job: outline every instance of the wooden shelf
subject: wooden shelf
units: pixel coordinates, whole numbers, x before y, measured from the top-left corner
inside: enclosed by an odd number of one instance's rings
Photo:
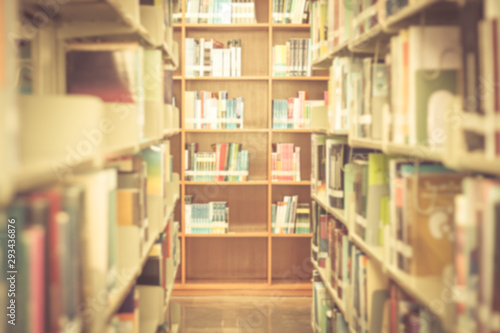
[[[293,77],[291,76],[287,77],[275,76],[271,78],[273,79],[271,80],[278,81],[328,81],[330,77],[326,76],[297,76]]]
[[[275,133],[312,133],[311,129],[274,129],[273,127],[272,132]]]
[[[365,148],[378,150],[382,150],[383,145],[381,141],[362,138],[349,138],[349,145],[353,147],[361,148]]]
[[[270,130],[266,129],[249,129],[243,128],[245,129],[184,129],[183,131],[187,133],[266,133]]]
[[[184,234],[185,239],[186,238],[251,238],[264,237],[268,237],[268,234],[265,232],[238,232],[238,233],[216,234]]]
[[[218,185],[223,186],[227,185],[248,186],[263,185],[267,185],[268,181],[263,180],[265,181],[242,181],[238,182],[234,181],[230,182],[231,181],[223,182],[213,182],[193,181],[183,181],[182,183],[186,185]]]
[[[341,222],[348,227],[348,225],[346,215],[344,210],[330,207],[325,201],[316,195],[315,194],[311,194],[311,198],[317,202],[322,208],[332,215]]]
[[[310,28],[310,24],[307,23],[303,24],[284,24],[273,23],[271,26],[273,30],[309,30]]]
[[[356,53],[375,53],[377,50],[377,43],[379,52],[383,51],[383,46],[389,43],[391,35],[390,33],[385,32],[383,27],[381,24],[377,24],[377,25],[363,34],[354,39],[350,41],[348,46],[350,51]]]
[[[337,293],[332,287],[329,279],[324,268],[320,267],[319,266],[314,260],[311,260],[315,268],[318,272],[326,288],[330,294],[334,302],[337,307],[342,313],[343,314],[346,321],[348,321],[349,317],[348,318],[347,313],[344,304],[338,297]]]
[[[273,233],[270,235],[274,238],[311,238],[312,236],[312,234],[283,234]]]
[[[346,39],[345,41],[335,47],[326,54],[317,59],[313,60],[312,63],[312,67],[316,69],[327,69],[331,67],[333,59],[336,57],[342,56],[346,56],[352,53],[350,51],[348,48],[348,42]]]
[[[272,181],[271,184],[274,185],[297,185],[304,186],[304,185],[308,186],[310,185],[310,181]]]
[[[492,160],[493,159],[488,159],[482,154],[473,153],[471,154],[461,154],[458,159],[459,167],[467,170],[483,172],[489,174],[499,176],[500,174],[500,159]]]
[[[399,154],[419,158],[425,160],[430,160],[439,162],[443,162],[443,152],[439,151],[431,150],[430,148],[423,146],[413,146],[401,144],[388,143],[385,152],[389,154]]]
[[[94,321],[95,332],[102,332],[118,310],[127,295],[139,276],[141,275],[143,268],[148,258],[150,252],[155,243],[155,242],[158,237],[159,233],[158,233],[148,241],[144,247],[145,250],[138,266],[134,269],[121,272],[120,273],[122,277],[127,277],[125,283],[111,291],[111,300],[105,311],[100,313]],[[164,219],[166,225],[174,213],[175,202],[170,208]],[[119,280],[123,281],[124,279]]]
[[[267,76],[242,76],[238,77],[185,77],[184,79],[187,81],[260,81],[267,80],[270,78]]]
[[[350,240],[357,246],[367,255],[373,260],[378,263],[381,267],[384,265],[384,261],[383,248],[379,246],[377,247],[371,246],[366,244],[364,240],[361,239],[358,235],[353,232],[350,232],[349,235]]]
[[[211,24],[191,23],[187,23],[183,25],[186,29],[191,30],[201,30],[205,31],[218,30],[241,31],[242,30],[248,31],[259,30],[264,30],[268,29],[270,25],[267,23],[243,24]]]

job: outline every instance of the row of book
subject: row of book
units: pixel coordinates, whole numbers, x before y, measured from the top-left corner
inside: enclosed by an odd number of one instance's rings
[[[278,143],[273,145],[273,151],[271,154],[271,171],[272,181],[301,181],[300,166],[300,147],[296,146],[292,143]]]
[[[187,143],[185,151],[185,170],[186,180],[197,181],[246,181],[248,177],[249,163],[249,159],[248,150],[242,150],[242,144],[234,143],[211,144],[212,152],[198,152],[199,143]]]
[[[104,305],[108,304],[112,292],[116,289],[120,279],[131,270],[136,270],[146,249],[146,244],[156,237],[165,223],[167,207],[167,186],[170,180],[170,155],[165,143],[151,148],[144,149],[141,154],[122,159],[111,168],[68,176],[64,183],[17,196],[10,205],[0,211],[2,218],[1,230],[4,237],[15,229],[17,235],[1,248],[3,272],[18,271],[23,273],[16,276],[17,281],[16,306],[16,332],[62,332],[75,324],[91,306],[86,300],[99,297]],[[16,253],[12,260],[4,260],[8,253]],[[0,327],[6,328],[3,318]]]
[[[228,95],[227,91],[212,92],[208,91],[185,91],[185,124],[184,128],[189,129],[236,129],[243,128],[244,102],[243,97],[239,97],[232,99],[228,99]]]
[[[309,4],[309,0],[272,0],[272,17],[273,23],[297,24],[306,23],[308,22]]]
[[[186,4],[186,11],[185,15],[187,23],[222,24],[251,24],[256,23],[255,6],[255,0],[189,0]]]
[[[205,204],[195,203],[185,205],[185,232],[188,234],[224,234],[228,232],[229,222],[229,207],[227,207],[227,202],[210,202]]]
[[[198,40],[194,38],[185,38],[185,77],[209,76],[220,77],[237,77],[241,76],[241,66],[242,46],[241,39],[232,39],[227,41],[227,47],[224,43],[214,39],[207,39],[201,38]]]
[[[273,76],[279,77],[286,76],[311,76],[311,39],[305,38],[292,38],[284,44],[286,45],[277,45],[273,46],[272,53],[273,65],[272,70]]]
[[[273,128],[278,129],[309,129],[310,127],[311,111],[312,107],[325,105],[325,100],[308,100],[308,93],[305,91],[298,91],[298,97],[293,97],[286,99],[276,99],[272,100],[273,120]],[[325,96],[327,99],[327,93],[325,92]]]
[[[317,332],[336,332],[335,328],[341,332],[424,332],[441,333],[445,332],[441,323],[429,310],[420,305],[395,284],[390,282],[384,272],[382,266],[363,252],[351,241],[349,232],[345,225],[313,202],[313,257],[326,280],[321,281],[319,274],[315,273],[313,315]],[[334,302],[329,290],[332,291],[338,303]],[[342,307],[341,312],[336,306]]]
[[[347,226],[331,217],[337,231],[331,238],[341,242],[349,240],[348,235],[383,253],[383,266],[416,277],[432,277],[445,280],[449,273],[447,267],[454,267],[455,274],[461,277],[456,280],[454,288],[469,296],[457,299],[456,308],[461,325],[467,325],[467,331],[474,331],[481,327],[488,327],[491,316],[478,318],[475,314],[479,307],[485,308],[493,316],[500,311],[498,305],[493,300],[499,297],[495,283],[500,267],[494,258],[500,250],[496,225],[500,220],[500,185],[498,181],[485,178],[471,178],[465,173],[452,171],[439,164],[428,162],[416,163],[407,159],[349,147],[342,140],[331,138],[320,140],[316,135],[313,139],[313,164],[312,191],[332,207],[346,213]],[[338,265],[343,259],[328,254],[327,238],[328,218],[324,211],[318,218],[319,237],[317,261],[321,267],[325,267],[325,258],[330,258],[332,275],[342,271]],[[470,281],[481,281],[482,288]],[[332,280],[332,287],[339,283]],[[482,259],[477,261],[478,252]]]
[[[278,234],[306,234],[310,233],[310,207],[308,203],[300,203],[297,195],[292,196],[284,196],[283,200],[272,205],[271,209],[272,215],[272,232]]]

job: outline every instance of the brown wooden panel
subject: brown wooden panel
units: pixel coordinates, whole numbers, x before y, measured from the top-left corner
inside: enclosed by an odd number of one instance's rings
[[[173,157],[173,172],[178,174],[181,175],[181,158],[183,158],[184,154],[184,149],[181,149],[181,134],[178,134],[173,136],[169,138],[170,144],[170,150],[171,154]]]
[[[255,0],[255,6],[257,23],[269,23],[269,0]]]
[[[193,195],[194,203],[207,203],[211,201],[226,201],[229,208],[229,215],[230,219],[229,226],[229,232],[267,232],[267,206],[268,200],[267,189],[267,185],[249,186],[226,186],[223,184],[213,184],[215,185],[186,186],[186,194]]]
[[[181,72],[184,60],[183,56],[182,43],[182,30],[180,29],[175,29],[173,34],[174,38],[174,39],[178,44],[179,49],[178,66],[176,70],[174,71],[174,75],[182,75],[182,72]]]
[[[273,81],[272,88],[272,99],[286,99],[292,97],[298,97],[298,91],[306,91],[308,94],[308,100],[324,100],[324,91],[328,91],[328,82],[324,81],[313,81],[309,82],[293,81]]]
[[[217,280],[254,279],[267,279],[267,238],[187,238],[186,243],[186,280],[190,282],[196,282],[193,280],[208,280],[213,279]]]
[[[308,238],[273,238],[272,245],[272,278],[273,284],[293,283],[293,282],[298,280],[303,281],[311,281],[313,266],[310,261],[311,255],[311,240]]]
[[[231,143],[238,143],[242,144],[242,150],[249,150],[249,176],[248,180],[266,180],[268,171],[267,163],[268,153],[268,148],[267,143],[268,137],[268,133],[201,133],[186,133],[186,143],[197,142],[199,145],[199,152],[212,152],[211,145],[224,142]]]
[[[175,99],[176,106],[179,110],[180,116],[182,113],[183,104],[182,91],[182,85],[180,80],[174,80],[173,93],[173,95]]]
[[[276,203],[278,201],[283,201],[283,196],[288,196],[299,195],[299,203],[307,203],[311,204],[310,190],[310,186],[298,185],[300,186],[294,185],[272,185],[272,203]]]
[[[300,146],[300,156],[301,180],[310,180],[311,172],[311,140],[310,142],[311,134],[309,133],[272,133],[272,143],[292,143],[296,146]]]
[[[268,30],[240,31],[235,32],[230,30],[210,30],[190,30],[186,32],[186,37],[198,39],[200,38],[211,39],[215,39],[223,43],[227,46],[228,41],[231,39],[241,39],[242,43],[242,63],[241,68],[242,72],[242,76],[262,76],[268,74],[268,60],[267,62],[269,52],[267,43],[266,42],[269,34]]]

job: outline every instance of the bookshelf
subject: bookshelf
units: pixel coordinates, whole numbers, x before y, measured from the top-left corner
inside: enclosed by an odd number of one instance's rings
[[[276,291],[286,295],[311,295],[311,265],[307,264],[310,252],[309,234],[273,234],[271,227],[271,204],[281,200],[288,195],[299,195],[299,202],[310,203],[310,162],[307,157],[310,153],[310,129],[274,129],[272,125],[272,100],[296,96],[299,90],[307,91],[310,99],[323,99],[323,91],[327,90],[328,77],[325,71],[317,71],[310,77],[272,77],[272,49],[274,45],[283,44],[290,38],[309,38],[310,24],[286,24],[272,23],[272,0],[256,0],[255,5],[256,23],[209,24],[195,23],[186,23],[186,3],[182,8],[182,21],[174,25],[174,38],[180,46],[181,54],[186,54],[185,38],[196,38],[215,39],[222,42],[237,38],[242,40],[241,77],[185,77],[184,55],[179,59],[180,65],[174,75],[174,95],[181,111],[181,120],[185,118],[185,91],[228,91],[230,99],[241,95],[245,102],[244,129],[189,129],[181,122],[181,139],[178,143],[181,155],[186,143],[199,142],[201,152],[210,151],[210,144],[222,142],[237,142],[243,144],[243,149],[248,149],[250,162],[248,182],[213,182],[184,180],[184,159],[174,167],[181,175],[182,196],[191,195],[200,203],[211,201],[226,201],[230,211],[229,233],[223,234],[188,234],[182,225],[182,248],[183,264],[179,271],[173,293],[177,295],[219,295],[223,294],[268,295]],[[272,144],[282,142],[293,143],[301,149],[301,181],[271,182],[271,160]],[[305,272],[299,277],[294,273],[289,277],[282,277],[295,266],[305,267]],[[184,205],[180,211],[185,221]]]
[[[142,332],[156,332],[158,327],[172,322],[170,299],[179,262],[179,241],[176,237],[179,224],[174,213],[180,198],[179,175],[171,171],[170,161],[176,140],[180,135],[179,111],[168,98],[173,88],[168,76],[178,65],[178,45],[173,39],[172,13],[168,10],[178,1],[155,2],[155,6],[141,5],[139,0],[76,0],[42,3],[30,0],[0,3],[0,116],[1,122],[0,154],[2,161],[10,160],[8,165],[0,167],[0,246],[3,280],[5,280],[7,250],[7,217],[16,219],[18,264],[25,277],[17,276],[18,331],[91,332],[113,332],[117,325],[133,317]],[[99,92],[75,94],[69,87],[72,78],[68,68],[70,45],[83,44],[97,47],[132,45],[148,56],[154,55],[156,63],[153,71],[144,56],[132,66],[124,61],[121,69],[136,77],[134,92],[141,90],[145,94],[128,105],[120,99],[111,102],[97,96]],[[157,285],[156,293],[161,299],[155,315],[139,322],[134,314],[123,321],[123,305],[134,290],[143,297],[131,299],[143,308],[149,306],[149,298],[138,289],[145,285],[139,282],[158,248],[172,252],[162,257],[165,270],[158,279],[165,278],[165,287]],[[122,185],[120,176],[138,177],[130,189]],[[10,331],[4,317],[0,322],[0,331]],[[134,198],[125,204],[119,196],[124,194]],[[159,176],[152,181],[154,172],[150,170],[158,166]],[[147,152],[153,152],[156,159],[147,160]],[[1,306],[8,305],[6,298],[1,298]],[[5,282],[0,282],[0,290],[6,290]],[[133,158],[136,164],[126,166]],[[36,218],[30,215],[38,209]],[[145,177],[150,185],[147,190]]]
[[[388,93],[387,99],[379,114],[381,135],[374,139],[370,131],[374,131],[375,120],[366,121],[366,109],[358,107],[357,100],[368,100],[365,90],[357,95],[353,93],[349,102],[353,103],[349,111],[347,124],[340,129],[334,127],[337,123],[336,115],[344,110],[330,104],[328,108],[317,108],[313,110],[311,123],[316,125],[311,129],[318,148],[325,143],[320,138],[326,141],[334,140],[338,143],[341,139],[346,140],[344,144],[352,154],[354,149],[360,155],[383,154],[390,162],[387,175],[389,208],[401,196],[410,195],[405,192],[396,192],[395,185],[400,180],[389,170],[399,163],[406,163],[415,168],[423,164],[448,168],[451,177],[455,176],[464,177],[448,206],[452,216],[446,222],[453,236],[449,241],[443,238],[434,250],[434,254],[453,247],[450,255],[437,273],[407,272],[408,268],[401,264],[402,257],[409,256],[414,258],[415,254],[403,254],[408,248],[393,249],[401,245],[398,236],[392,235],[386,227],[393,228],[396,222],[408,223],[411,219],[409,211],[414,209],[421,214],[430,216],[438,210],[433,204],[423,207],[425,189],[421,188],[412,193],[420,199],[402,204],[400,217],[392,215],[378,229],[380,239],[374,242],[362,230],[362,214],[357,210],[362,203],[356,193],[344,197],[347,209],[343,210],[332,207],[328,201],[328,182],[324,179],[312,179],[318,182],[317,188],[311,192],[311,197],[320,212],[329,221],[323,225],[332,226],[341,236],[345,234],[345,239],[340,242],[332,232],[326,240],[328,248],[324,262],[320,265],[321,260],[312,261],[318,274],[314,278],[314,286],[322,284],[324,295],[319,292],[314,297],[332,302],[326,307],[334,313],[340,313],[345,321],[345,329],[350,332],[357,332],[356,326],[373,324],[374,307],[385,307],[388,303],[370,303],[375,291],[387,290],[388,294],[387,301],[396,307],[405,302],[409,302],[414,305],[415,317],[409,318],[408,313],[401,309],[394,312],[390,309],[384,308],[383,312],[374,315],[384,320],[376,330],[395,332],[395,327],[388,321],[420,320],[420,331],[422,331],[422,322],[434,326],[425,328],[430,332],[460,332],[475,331],[483,327],[488,327],[487,319],[476,318],[468,315],[467,311],[484,311],[494,306],[477,299],[477,294],[485,295],[479,286],[462,286],[458,281],[465,280],[470,282],[473,273],[462,269],[464,264],[473,265],[463,247],[472,244],[463,238],[465,229],[460,229],[467,224],[467,233],[476,232],[477,225],[473,223],[483,223],[483,227],[498,230],[499,215],[491,215],[477,222],[471,214],[490,209],[486,207],[498,205],[498,200],[489,197],[472,208],[470,183],[481,188],[483,180],[498,190],[498,178],[500,174],[500,160],[497,152],[493,152],[493,147],[498,147],[498,130],[486,124],[495,122],[497,111],[489,104],[493,95],[498,96],[497,84],[493,81],[483,82],[483,89],[495,93],[491,94],[476,90],[467,90],[466,84],[473,86],[478,76],[481,80],[488,71],[499,71],[484,61],[492,56],[491,50],[480,45],[475,48],[471,47],[469,38],[473,37],[479,40],[487,38],[478,28],[487,26],[499,18],[498,2],[485,0],[474,1],[423,0],[411,2],[393,12],[385,13],[386,5],[391,5],[391,1],[379,0],[370,4],[384,9],[376,15],[377,23],[364,31],[358,37],[353,37],[353,30],[348,31],[336,45],[330,45],[325,53],[312,61],[315,68],[324,69],[331,68],[330,84],[334,84],[338,77],[335,73],[336,61],[343,57],[349,58],[352,71],[347,74],[358,73],[356,59],[371,58],[373,66],[382,64],[388,67],[389,74],[393,75],[392,70],[397,69],[397,39],[407,33],[416,35],[415,30],[437,26],[436,31],[453,26],[457,27],[455,42],[464,53],[459,53],[460,60],[457,71],[462,75],[475,66],[465,61],[466,57],[477,57],[479,65],[475,74],[466,78],[461,76],[455,81],[461,87],[454,93],[447,106],[441,110],[440,115],[444,120],[438,129],[442,135],[438,140],[432,137],[430,131],[425,134],[430,136],[423,138],[410,132],[417,133],[423,121],[416,117],[408,123],[410,135],[404,140],[398,140],[394,134],[397,122],[396,115],[409,107],[403,103],[398,105],[398,93],[407,93],[396,88],[394,84],[395,75],[385,82]],[[354,252],[371,264],[358,266],[365,275],[358,275],[349,270],[346,284],[345,271],[341,268],[343,276],[334,278],[338,271],[331,266],[332,262],[336,265],[339,259],[339,250],[331,248],[332,240],[334,245],[348,243],[348,265],[358,265],[354,258],[349,257]],[[486,245],[481,244],[482,251],[476,261],[482,262],[482,269],[494,271],[498,269],[498,261],[488,261],[488,251],[498,251],[494,235],[490,241],[488,234],[482,233],[477,240],[478,243],[491,242]],[[361,289],[361,293],[366,292],[368,300],[361,300],[359,285],[356,279],[360,277],[379,285],[380,290],[367,288],[373,292]],[[342,161],[343,182],[347,181],[347,172],[344,168],[349,164],[356,167],[364,162],[352,155]],[[484,136],[484,147],[473,150],[467,131]],[[474,276],[483,286],[487,284],[484,279],[497,279],[496,274],[482,271]],[[373,8],[365,8],[359,15],[363,18],[350,17],[353,29],[356,23],[366,19]],[[317,237],[313,236],[313,242],[324,240],[319,234],[323,220],[318,217],[316,221],[317,227]],[[412,220],[412,237],[419,232],[419,223],[424,224],[423,220]],[[416,179],[427,176],[434,171],[426,171],[414,169]],[[410,250],[425,248],[421,238],[418,242],[413,239]],[[362,302],[361,307],[366,306],[367,321],[360,319],[359,303],[355,301]],[[418,70],[410,66],[409,74],[410,80],[415,80]],[[311,256],[321,259],[319,244]],[[313,319],[312,326],[315,331],[323,322]],[[355,79],[347,79],[347,85],[352,84],[354,92],[357,88]],[[339,297],[341,287],[333,285],[342,281],[344,288],[342,292],[345,297]],[[319,186],[321,182],[326,183],[326,191],[320,194]],[[469,103],[472,97],[481,100],[482,105]],[[407,225],[398,225],[398,232],[405,233]],[[407,46],[411,49],[416,40],[410,37]],[[375,117],[375,109],[372,104],[368,116]],[[425,109],[425,122],[431,118],[430,111]],[[433,51],[436,45],[428,46],[422,53]],[[418,94],[420,86],[414,90],[410,90],[408,94]],[[370,89],[370,102],[375,99],[373,90]],[[341,262],[345,260],[345,252],[340,250]],[[415,53],[409,53],[410,64],[414,59]],[[366,86],[366,72],[360,74]],[[428,263],[432,262],[432,255],[427,254]],[[370,201],[370,192],[363,200]],[[358,129],[369,123],[370,128]],[[327,165],[325,174],[332,173]],[[329,5],[339,3],[334,0],[329,1]],[[394,251],[402,256],[395,259]],[[411,330],[407,324],[402,330]],[[365,70],[366,63],[360,66]],[[353,177],[359,176],[356,170]],[[372,78],[375,72],[369,72]],[[370,224],[366,216],[365,223]],[[367,157],[365,164],[370,164]],[[378,273],[373,273],[373,266]],[[331,158],[327,153],[326,160]],[[412,134],[419,138],[411,138]]]

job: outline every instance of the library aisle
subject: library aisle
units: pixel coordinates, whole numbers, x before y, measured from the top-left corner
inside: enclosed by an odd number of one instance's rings
[[[0,310],[0,333],[208,333],[213,332],[364,333],[500,333],[500,0],[0,0]]]

